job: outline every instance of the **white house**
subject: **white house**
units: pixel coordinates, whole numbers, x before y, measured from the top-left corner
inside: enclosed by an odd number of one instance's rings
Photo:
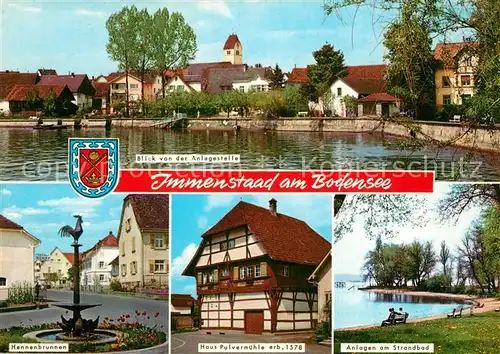
[[[258,91],[268,91],[269,85],[269,81],[266,77],[266,68],[248,68],[247,70],[240,74],[235,77],[232,81],[232,85],[233,89],[243,92]]]
[[[14,284],[20,282],[22,283],[27,282],[34,284],[35,261],[35,249],[41,242],[19,225],[1,215],[0,216],[0,301],[7,299],[8,293],[8,288]]]
[[[331,249],[330,252],[325,256],[321,262],[316,268],[309,278],[309,281],[316,285],[318,289],[318,322],[330,322],[333,320],[327,316],[330,315],[331,317],[332,301],[332,280],[333,276],[331,270]]]
[[[110,232],[107,236],[99,241],[91,248],[83,253],[81,276],[81,283],[85,288],[101,287],[101,286],[105,288],[109,286],[112,278],[112,273],[113,267],[111,263],[118,255],[119,251],[117,238]]]
[[[172,314],[189,315],[191,314],[194,304],[194,300],[191,295],[185,294],[171,294],[170,305],[170,311]]]
[[[39,269],[36,273],[37,280],[47,285],[59,287],[65,286],[67,284],[68,272],[74,264],[74,252],[64,253],[57,247],[52,250],[48,258],[42,261],[38,259],[35,265],[36,267],[39,263]]]

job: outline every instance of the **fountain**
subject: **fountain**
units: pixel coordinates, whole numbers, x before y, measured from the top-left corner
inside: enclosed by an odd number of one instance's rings
[[[121,332],[113,330],[97,330],[99,322],[99,316],[94,320],[82,318],[81,312],[90,308],[101,306],[101,304],[88,304],[80,302],[80,256],[79,249],[81,245],[78,241],[83,232],[82,219],[81,215],[74,215],[77,220],[74,228],[68,225],[62,227],[59,231],[60,237],[73,237],[74,242],[71,245],[74,249],[73,284],[73,303],[64,304],[54,304],[54,306],[68,310],[73,313],[72,317],[68,319],[61,315],[61,322],[56,322],[62,330],[47,330],[32,332],[25,335],[26,337],[38,340],[43,342],[62,341],[75,342],[82,341],[100,344],[116,342]]]

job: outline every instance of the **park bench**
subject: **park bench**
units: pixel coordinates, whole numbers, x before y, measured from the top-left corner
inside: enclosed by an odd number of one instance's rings
[[[464,309],[460,308],[457,312],[457,309],[453,309],[452,313],[448,314],[447,317],[448,318],[454,318],[461,317],[462,315],[462,310]]]

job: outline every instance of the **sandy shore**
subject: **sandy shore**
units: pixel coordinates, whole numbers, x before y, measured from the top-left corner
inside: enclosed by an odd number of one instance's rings
[[[493,311],[498,308],[500,308],[500,299],[494,298],[478,298],[480,297],[461,294],[438,293],[418,291],[406,291],[399,289],[371,289],[365,291],[388,294],[401,294],[413,296],[434,297],[445,299],[450,299],[466,301],[472,303],[465,305],[462,316],[469,316],[472,314]],[[410,318],[406,323],[416,323],[440,319],[447,318],[447,314],[435,315],[421,318],[411,319],[411,313]],[[360,326],[337,329],[333,330],[336,332],[347,331],[365,330],[368,329],[381,328],[380,325],[370,325],[366,326]],[[483,307],[478,308],[479,305]]]

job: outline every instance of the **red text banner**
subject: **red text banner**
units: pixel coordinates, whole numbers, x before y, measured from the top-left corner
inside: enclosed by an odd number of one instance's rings
[[[432,193],[434,185],[434,172],[430,171],[322,171],[318,170],[298,171],[274,170],[121,170],[119,182],[115,192],[130,193],[264,193],[268,192],[295,193]]]

